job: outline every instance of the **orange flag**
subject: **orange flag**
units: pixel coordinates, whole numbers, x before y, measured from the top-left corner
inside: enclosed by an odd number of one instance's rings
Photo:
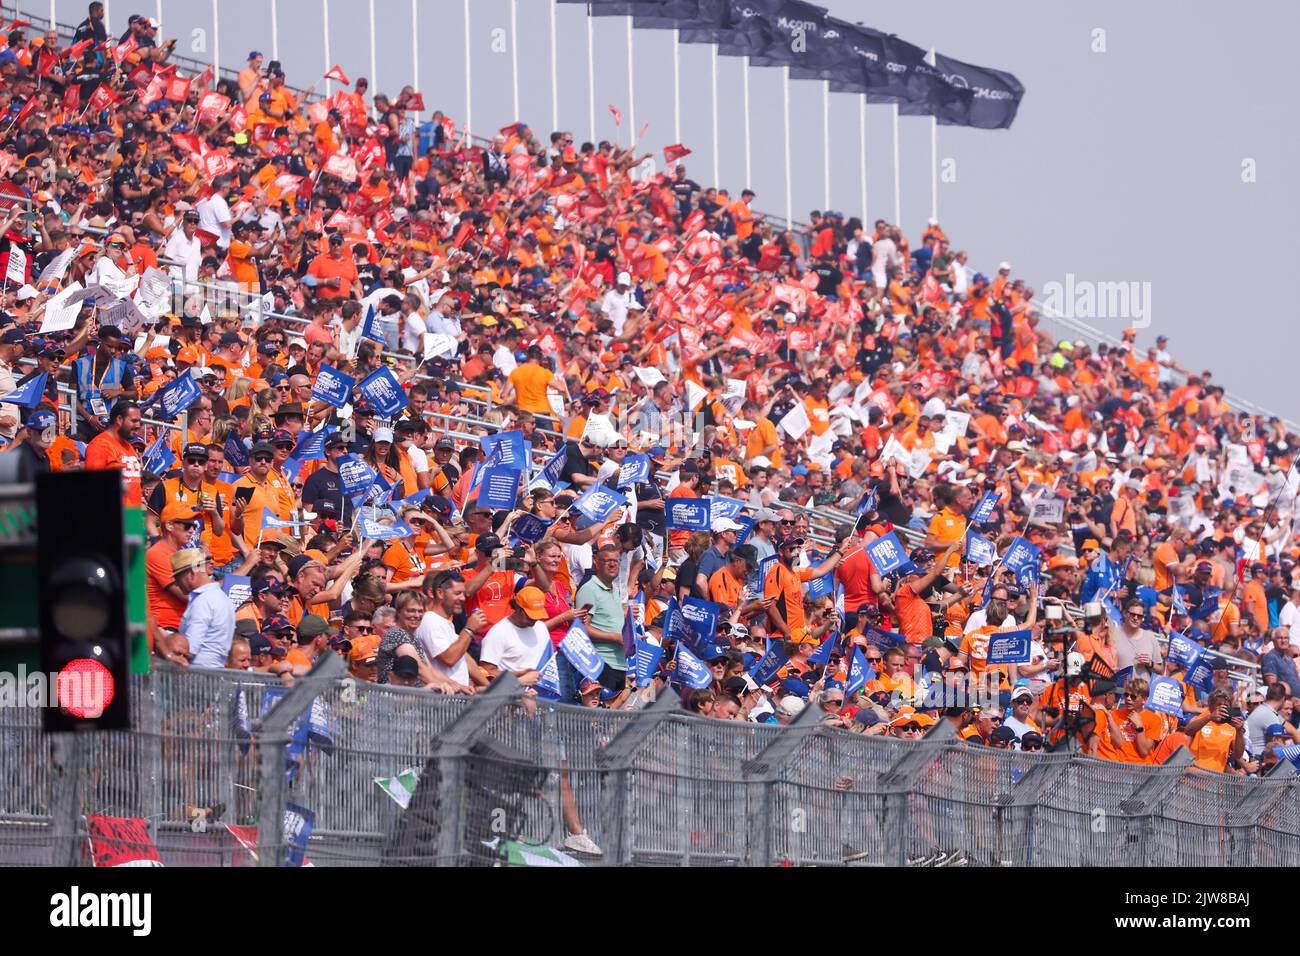
[[[345,85],[350,85],[350,81],[339,65],[335,64],[329,71],[324,74],[324,78],[338,81]]]

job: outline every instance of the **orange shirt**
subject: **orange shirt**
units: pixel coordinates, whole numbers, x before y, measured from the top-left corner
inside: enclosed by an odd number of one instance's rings
[[[1236,729],[1229,723],[1219,723],[1212,720],[1204,725],[1191,739],[1189,749],[1195,758],[1194,763],[1200,768],[1222,773],[1226,772],[1228,759],[1236,738]]]
[[[318,298],[327,299],[350,297],[352,292],[352,285],[358,278],[355,262],[346,255],[337,260],[328,255],[322,254],[313,259],[307,272],[318,280],[341,279],[339,288],[332,288],[322,284],[317,286],[316,291]]]
[[[508,380],[515,390],[517,398],[516,404],[524,410],[550,417],[554,417],[554,412],[549,403],[547,386],[555,377],[550,371],[538,365],[530,363],[524,363],[511,372]]]
[[[124,488],[124,504],[128,506],[140,506],[142,499],[141,483],[142,459],[134,446],[121,440],[113,429],[108,429],[98,435],[87,445],[85,468],[89,470],[117,469],[121,471]]]
[[[1102,759],[1141,764],[1150,763],[1154,752],[1146,757],[1141,757],[1136,744],[1137,730],[1130,721],[1130,717],[1140,724],[1147,737],[1157,743],[1165,736],[1166,725],[1160,714],[1147,710],[1135,712],[1128,708],[1119,708],[1112,712],[1123,738],[1117,742],[1111,736],[1104,715],[1098,715],[1098,730],[1101,737],[1102,725],[1106,723],[1104,736],[1098,747],[1097,756]]]
[[[949,507],[945,507],[932,518],[927,531],[944,547],[963,537],[966,531],[967,521],[965,516],[952,511]],[[948,567],[959,567],[962,559],[962,553],[959,549],[953,553],[948,560]]]
[[[1177,563],[1179,559],[1177,551],[1169,541],[1164,541],[1156,549],[1153,556],[1154,570],[1154,578],[1153,589],[1159,592],[1169,589],[1173,583],[1173,577],[1167,569],[1168,564]]]
[[[800,643],[808,639],[803,601],[803,583],[811,579],[813,569],[807,568],[796,571],[788,568],[778,562],[769,571],[764,586],[764,596],[778,599],[773,607],[782,612],[791,635],[791,640]]]
[[[515,572],[509,571],[498,571],[491,574],[477,592],[465,601],[465,614],[472,614],[474,610],[481,609],[487,618],[489,628],[512,613],[510,603],[514,593]]]
[[[178,598],[166,589],[176,581],[171,568],[171,557],[178,549],[166,539],[161,539],[146,551],[146,590],[148,616],[160,627],[172,630],[178,629],[188,602],[182,598]]]
[[[783,462],[781,455],[781,443],[774,423],[765,417],[759,419],[755,428],[750,430],[746,445],[746,457],[751,459],[756,456],[764,449],[770,446],[776,446],[768,457],[773,466],[780,467]]]
[[[739,607],[744,581],[733,576],[728,567],[724,566],[715,572],[708,580],[708,592],[710,600],[733,608]]]

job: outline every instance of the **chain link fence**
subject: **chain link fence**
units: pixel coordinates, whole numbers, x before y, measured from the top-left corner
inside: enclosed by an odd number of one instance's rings
[[[77,735],[44,735],[37,706],[0,710],[0,862],[9,865],[86,865],[149,855],[167,865],[487,865],[523,863],[626,865],[1300,866],[1300,805],[1296,777],[1251,779],[1202,772],[1183,758],[1157,768],[1113,763],[1062,754],[1030,754],[971,747],[957,741],[945,721],[920,744],[819,726],[815,707],[787,728],[688,716],[670,692],[641,710],[608,711],[550,704],[524,696],[511,677],[471,700],[337,678],[342,666],[332,657],[291,688],[257,673],[159,668],[132,684],[133,731]],[[600,857],[565,849],[566,839],[581,831],[602,850]]]

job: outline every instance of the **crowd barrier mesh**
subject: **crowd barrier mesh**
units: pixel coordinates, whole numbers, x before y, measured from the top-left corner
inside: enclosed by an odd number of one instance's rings
[[[511,677],[472,699],[342,680],[306,677],[292,699],[281,682],[256,673],[162,667],[133,679],[133,730],[84,734],[45,734],[35,706],[0,710],[0,862],[9,865],[106,865],[135,855],[187,866],[313,865],[966,866],[1300,866],[1300,806],[1296,777],[1248,778],[1204,772],[1184,758],[1161,766],[1135,766],[1064,754],[1034,754],[974,748],[956,740],[946,723],[921,742],[863,735],[819,724],[813,712],[786,728],[687,715],[670,694],[639,710],[608,711],[548,703],[526,695]],[[597,857],[564,846],[579,831],[602,850]],[[307,828],[276,824],[307,816]]]

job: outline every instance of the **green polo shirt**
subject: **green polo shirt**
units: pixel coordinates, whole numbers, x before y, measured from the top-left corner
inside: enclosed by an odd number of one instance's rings
[[[594,575],[578,590],[574,603],[575,608],[588,604],[592,605],[591,624],[599,630],[622,634],[624,622],[624,609],[612,587],[606,586]],[[627,670],[627,662],[622,643],[596,639],[593,636],[593,644],[600,658],[609,666],[618,670]]]

